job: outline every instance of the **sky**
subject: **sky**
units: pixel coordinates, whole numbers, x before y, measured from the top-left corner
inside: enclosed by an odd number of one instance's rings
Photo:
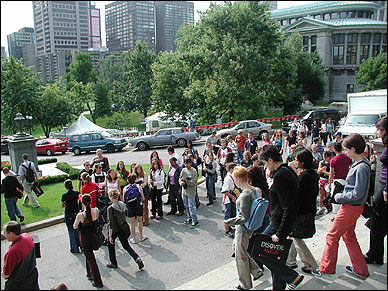
[[[4,46],[8,55],[7,35],[17,31],[24,27],[34,27],[32,1],[1,1],[1,46]],[[101,17],[101,23],[102,43],[104,47],[106,45],[105,30],[105,5],[115,1],[96,1],[96,7],[100,9]],[[200,19],[197,11],[204,11],[210,6],[210,2],[221,3],[224,1],[188,1],[190,2],[194,2],[194,18],[196,22]],[[278,9],[296,6],[315,2],[319,1],[278,1]]]

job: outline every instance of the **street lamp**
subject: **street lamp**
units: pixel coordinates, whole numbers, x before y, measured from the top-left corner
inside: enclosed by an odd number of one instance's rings
[[[15,118],[14,119],[18,128],[19,132],[17,132],[21,134],[25,133],[23,131],[23,124],[25,119],[22,115],[21,113],[17,113]]]
[[[68,128],[69,127],[65,126],[63,128],[65,135],[65,140],[66,138],[66,131]]]
[[[33,118],[32,116],[28,115],[27,114],[26,119],[27,119],[29,123],[30,135],[32,134],[31,121]]]

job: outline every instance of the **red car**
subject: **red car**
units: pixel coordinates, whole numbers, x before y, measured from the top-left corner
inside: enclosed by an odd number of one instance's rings
[[[62,152],[62,154],[66,154],[65,153],[69,148],[69,144],[67,140],[64,141],[60,139],[54,138],[48,138],[44,139],[39,139],[36,143],[37,154],[46,154],[49,156],[57,152]]]

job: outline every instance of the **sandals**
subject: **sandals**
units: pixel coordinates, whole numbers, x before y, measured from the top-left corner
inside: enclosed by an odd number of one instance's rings
[[[149,238],[146,236],[142,236],[144,237],[139,239],[141,243],[142,242],[144,241]]]

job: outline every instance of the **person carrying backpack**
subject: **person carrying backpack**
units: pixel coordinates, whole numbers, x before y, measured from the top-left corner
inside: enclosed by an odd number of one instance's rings
[[[240,290],[247,290],[253,288],[251,274],[253,275],[253,280],[255,281],[265,274],[263,272],[255,261],[248,253],[249,240],[254,232],[246,227],[245,223],[248,222],[251,214],[251,208],[255,195],[255,189],[248,184],[248,172],[244,166],[237,166],[233,172],[233,178],[236,185],[238,187],[242,190],[236,202],[236,206],[239,210],[237,216],[224,221],[224,224],[229,225],[236,225],[235,236],[233,247],[235,253],[236,263],[238,274],[239,284],[235,287]]]
[[[145,198],[143,192],[142,188],[136,184],[136,174],[133,173],[128,176],[128,182],[129,184],[125,186],[123,190],[124,194],[124,199],[127,209],[127,214],[130,219],[130,225],[132,237],[130,241],[135,244],[138,243],[136,237],[136,233],[135,220],[137,216],[140,239],[141,242],[147,239],[147,237],[143,235],[143,221],[142,223],[143,215],[143,202]]]
[[[23,163],[21,163],[19,167],[18,174],[20,178],[20,180],[23,185],[25,192],[26,190],[26,195],[24,196],[23,205],[27,207],[30,199],[32,204],[35,208],[39,208],[40,206],[32,192],[32,187],[35,181],[38,181],[38,177],[36,168],[33,162],[29,161],[29,157],[27,153],[22,154]]]

